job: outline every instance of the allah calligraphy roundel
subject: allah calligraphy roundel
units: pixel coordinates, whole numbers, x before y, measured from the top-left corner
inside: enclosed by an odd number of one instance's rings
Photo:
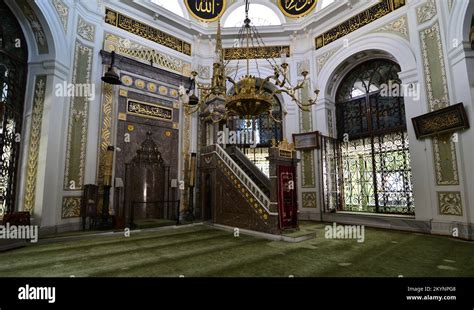
[[[293,18],[298,18],[306,15],[312,12],[316,6],[318,0],[278,0],[278,4],[281,11],[287,16]]]
[[[184,0],[186,6],[191,15],[200,20],[206,22],[212,22],[217,20],[221,17],[225,10],[226,4],[226,0]]]

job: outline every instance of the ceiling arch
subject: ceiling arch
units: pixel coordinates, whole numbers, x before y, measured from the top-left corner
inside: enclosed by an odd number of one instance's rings
[[[249,18],[251,19],[254,26],[266,26],[281,25],[285,23],[286,21],[284,16],[276,5],[267,1],[257,0],[250,3]],[[222,15],[221,24],[225,27],[241,27],[245,18],[245,1],[237,1],[237,2],[229,6],[223,16]]]

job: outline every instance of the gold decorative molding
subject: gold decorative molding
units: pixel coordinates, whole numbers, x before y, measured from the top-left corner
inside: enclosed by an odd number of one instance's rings
[[[128,91],[131,91],[131,89],[136,89],[140,91],[145,91],[152,94],[159,94],[160,96],[169,97],[174,100],[178,100],[179,96],[178,87],[174,86],[169,86],[166,84],[157,83],[157,81],[152,79],[148,79],[141,76],[137,76],[129,73],[130,74],[125,74],[120,77],[123,84],[123,88],[120,88],[119,95],[123,97],[128,97]]]
[[[121,97],[128,97],[128,91],[124,89],[120,89],[119,94]]]
[[[67,28],[69,11],[68,7],[63,1],[59,0],[52,0],[53,6],[54,6],[59,17],[61,21],[61,23],[65,33],[67,33]]]
[[[417,9],[417,20],[418,24],[422,24],[434,18],[437,14],[437,10],[436,5],[434,0],[427,0],[426,4],[420,5]]]
[[[317,57],[317,73],[319,74],[324,66],[335,53],[341,49],[341,47],[336,47],[321,55]]]
[[[255,198],[251,191],[249,191],[247,187],[243,184],[239,178],[235,176],[233,171],[225,164],[224,164],[222,160],[217,160],[217,166],[234,186],[238,190],[240,194],[248,203],[248,204],[254,208],[254,210],[265,223],[270,219],[270,214],[263,204],[259,200]]]
[[[112,145],[112,139],[111,135],[112,133],[112,123],[113,103],[114,97],[113,90],[113,86],[107,83],[103,83],[103,92],[102,115],[101,135],[99,155],[98,163],[99,161],[98,182],[99,186],[103,185],[103,172],[104,160],[105,154],[109,145]]]
[[[95,41],[95,25],[86,21],[80,16],[79,17],[77,27],[77,34],[84,39],[88,41],[93,42]]]
[[[80,217],[80,213],[82,197],[63,197],[62,209],[61,216],[63,219],[74,218]]]
[[[420,33],[422,52],[423,66],[425,75],[429,107],[429,112],[435,111],[449,106],[449,97],[448,82],[441,36],[439,23],[436,23],[430,27],[423,29]],[[432,74],[432,72],[437,72],[437,74]]]
[[[148,64],[152,64],[154,66],[186,76],[191,76],[191,64],[175,57],[158,52],[153,49],[136,42],[121,37],[110,33],[105,33],[104,50],[111,53],[113,51],[120,55]]]
[[[317,208],[317,193],[315,192],[303,192],[302,195],[302,208]]]
[[[437,192],[438,196],[439,214],[447,216],[463,216],[463,210],[461,194],[460,192]]]
[[[282,51],[287,50],[287,57],[290,57],[290,46],[267,46],[263,47],[239,48],[224,48],[224,60],[237,60],[249,58],[250,59],[261,59],[276,58],[280,58]]]
[[[426,84],[426,90],[428,98],[428,109],[430,112],[439,110],[449,106],[449,93],[447,76],[439,23],[438,22],[420,31],[420,35],[424,73]],[[438,186],[459,185],[459,174],[455,143],[450,139],[442,141],[437,137],[433,139],[433,148],[436,180]],[[436,71],[438,74],[431,74]]]
[[[28,157],[26,175],[25,195],[24,204],[24,210],[31,213],[34,209],[35,205],[36,190],[38,166],[38,160],[40,144],[42,122],[45,97],[45,91],[47,79],[47,75],[42,75],[36,77],[31,124],[30,134],[28,146]]]
[[[191,44],[184,41],[155,28],[122,14],[107,8],[106,7],[105,18],[105,23],[126,31],[133,34],[154,42],[179,52],[189,56],[191,56]]]
[[[278,148],[282,151],[291,151],[291,152],[295,151],[295,148],[293,143],[289,143],[287,139],[285,137],[282,142],[281,140],[278,145]]]
[[[405,0],[383,0],[364,11],[356,15],[326,32],[315,38],[316,49],[319,49],[351,33],[383,17],[405,5]]]
[[[408,23],[407,16],[402,16],[402,17],[394,21],[389,23],[374,31],[375,32],[383,32],[392,33],[401,37],[407,40],[409,40],[409,36]]]
[[[89,99],[85,96],[76,96],[71,99],[69,114],[66,153],[66,163],[64,179],[64,190],[69,191],[82,190],[84,179],[85,174],[88,120],[89,110]],[[91,79],[93,50],[91,47],[84,45],[78,40],[76,40],[75,49],[72,84],[91,84]]]
[[[189,166],[190,155],[191,145],[191,138],[192,134],[191,127],[191,116],[184,110],[182,115],[183,115],[182,148],[183,159],[182,162],[182,175],[186,181],[188,180],[187,175],[189,170],[185,168]],[[188,210],[189,205],[188,200],[189,202],[188,195],[188,191],[182,191],[182,195],[181,199],[182,203],[181,202],[182,206],[181,210]],[[178,130],[180,123],[174,123],[172,128],[176,129],[175,128],[174,124],[177,124]],[[184,108],[187,109],[187,107]]]

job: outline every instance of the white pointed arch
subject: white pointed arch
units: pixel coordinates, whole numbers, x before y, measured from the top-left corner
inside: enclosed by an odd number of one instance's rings
[[[386,34],[382,35],[378,34],[371,34],[357,39],[351,40],[349,47],[341,49],[332,56],[321,70],[318,77],[318,82],[321,89],[327,98],[334,98],[335,92],[337,87],[328,87],[334,82],[335,74],[340,65],[352,56],[365,51],[382,51],[393,57],[400,66],[403,73],[417,69],[417,64],[415,55],[411,47],[408,42],[395,36],[393,36]]]

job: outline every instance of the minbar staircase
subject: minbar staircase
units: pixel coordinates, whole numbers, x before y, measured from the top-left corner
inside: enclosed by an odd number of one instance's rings
[[[237,146],[232,146],[227,148],[226,147],[226,151],[229,155],[239,166],[245,173],[246,175],[250,177],[252,181],[256,184],[267,197],[270,197],[271,185],[270,180],[250,159],[245,155],[242,152]]]
[[[201,154],[201,181],[202,205],[211,207],[212,213],[212,219],[214,223],[232,227],[259,231],[268,233],[277,234],[281,232],[279,228],[277,207],[275,202],[271,203],[272,191],[269,179],[249,160],[237,149],[229,149],[227,153],[220,145],[210,145]]]

